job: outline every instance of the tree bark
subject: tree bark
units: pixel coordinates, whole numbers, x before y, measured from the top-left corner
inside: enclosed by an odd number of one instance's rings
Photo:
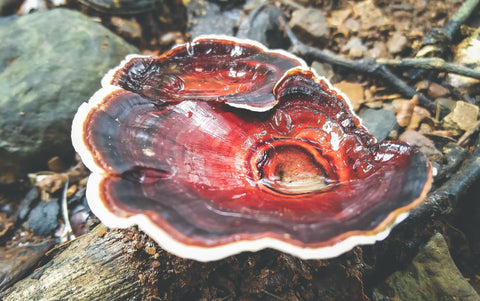
[[[56,257],[35,272],[6,290],[0,295],[0,299],[7,301],[30,300],[122,300],[135,298],[141,294],[139,280],[134,269],[131,269],[127,259],[127,254],[124,250],[124,239],[122,233],[115,231],[107,231],[103,225],[99,225],[89,233],[72,242],[70,246]]]

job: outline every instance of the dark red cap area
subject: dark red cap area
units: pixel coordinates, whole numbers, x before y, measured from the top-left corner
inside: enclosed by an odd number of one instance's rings
[[[179,75],[183,80],[188,79],[198,86],[172,96],[170,88],[163,89],[162,71],[147,72],[148,87],[155,86],[157,90],[134,88],[124,84],[131,81],[131,67],[149,58],[134,59],[115,70],[113,82],[121,87],[107,85],[95,94],[89,102],[81,106],[74,120],[72,136],[75,147],[88,167],[93,171],[88,183],[87,198],[92,209],[107,226],[125,227],[137,224],[167,250],[177,255],[202,261],[215,260],[237,253],[270,247],[305,258],[326,258],[336,256],[359,244],[372,243],[387,236],[391,228],[406,217],[409,210],[421,203],[430,187],[432,179],[431,164],[419,151],[401,143],[391,142],[376,143],[351,110],[348,101],[326,81],[304,67],[281,71],[284,67],[267,67],[282,75],[259,82],[259,91],[250,83],[233,94],[222,89],[211,98],[214,89],[231,85],[231,77],[223,81],[211,64],[217,56],[233,51],[239,41],[233,40],[220,47],[226,40],[208,38],[175,48],[183,50],[176,56],[172,52],[151,60],[162,66],[181,66],[177,61],[186,55],[188,63],[187,76]],[[238,45],[264,59],[257,65],[283,63],[282,53],[265,51],[242,40]],[[204,73],[192,71],[198,60],[203,69],[214,71],[215,82],[202,80]],[[247,104],[252,94],[257,98],[254,109],[237,103]],[[267,99],[275,99],[263,103],[267,109],[261,109],[262,95]],[[248,53],[248,65],[254,65],[252,55]],[[228,64],[225,60],[219,67],[225,71]],[[182,51],[191,48],[198,56]],[[173,97],[174,101],[167,101],[166,95]]]
[[[126,61],[122,67],[115,71],[109,83],[140,95],[158,104],[178,102],[185,100],[198,100],[224,102],[236,107],[247,108],[251,110],[264,111],[270,109],[277,103],[272,94],[273,87],[288,69],[306,65],[302,60],[284,51],[270,51],[260,44],[249,41],[225,39],[200,38],[192,42],[178,46],[158,57],[132,57]]]

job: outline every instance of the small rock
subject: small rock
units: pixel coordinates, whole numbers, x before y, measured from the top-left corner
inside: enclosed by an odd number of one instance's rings
[[[366,109],[359,114],[359,116],[362,120],[362,123],[375,138],[379,141],[383,141],[396,126],[398,126],[396,122],[395,113],[389,110],[379,109]]]
[[[387,48],[389,52],[393,54],[397,54],[401,52],[407,47],[408,41],[406,37],[400,32],[396,31],[393,35],[388,41],[387,44]]]
[[[188,23],[188,30],[193,38],[207,34],[214,34],[233,35],[235,26],[240,17],[240,12],[234,15],[233,11],[228,11],[229,13],[223,12],[218,4],[202,0],[190,0],[187,5]]]
[[[432,98],[433,99],[438,99],[436,98],[444,97],[450,94],[450,91],[446,88],[436,83],[433,82],[429,84],[428,91],[428,96]]]
[[[375,41],[372,48],[368,50],[368,56],[374,58],[381,58],[386,57],[387,52],[387,48],[384,42],[380,41]]]
[[[368,1],[361,1],[352,3],[354,6],[354,10],[356,14],[359,18],[361,26],[359,33],[364,34],[368,34],[368,30],[375,28],[379,30],[385,30],[393,27],[393,23],[380,8],[376,6],[374,1],[366,0]]]
[[[359,31],[361,29],[361,25],[359,21],[353,18],[350,18],[346,20],[345,24],[345,28],[350,31],[355,33]]]
[[[479,107],[475,105],[462,101],[457,101],[453,111],[446,116],[443,121],[446,129],[470,131],[476,127],[479,113]]]
[[[27,228],[31,229],[36,235],[51,235],[59,224],[57,219],[59,212],[60,207],[57,199],[53,199],[47,202],[40,202],[30,213],[26,223]]]
[[[430,84],[431,83],[427,80],[422,80],[418,82],[414,86],[416,90],[419,91],[427,90]]]
[[[451,257],[445,240],[440,233],[436,233],[415,257],[407,268],[396,272],[387,278],[384,283],[374,289],[373,300],[469,300],[480,300],[480,296],[476,292],[462,275],[453,261]]]
[[[161,35],[158,42],[159,42],[159,45],[164,46],[170,45],[179,44],[183,42],[183,34],[179,31],[171,31],[173,32],[168,32]]]
[[[416,131],[412,130],[408,130],[400,135],[399,140],[408,144],[414,146],[418,147],[431,161],[438,162],[442,162],[443,158],[443,154],[436,147],[432,140],[431,140],[420,133]]]
[[[333,69],[332,65],[331,65],[327,63],[321,63],[317,61],[313,61],[310,67],[316,71],[318,75],[326,77],[330,82],[334,82],[334,79],[335,73]]]
[[[344,52],[348,51],[348,56],[352,58],[358,58],[362,57],[367,49],[363,44],[360,38],[356,37],[355,37],[351,39],[350,39],[346,45],[342,48],[343,53]]]
[[[352,9],[351,7],[347,7],[347,8],[339,10],[335,10],[331,12],[330,16],[327,20],[331,26],[337,28],[342,26],[350,15],[352,14]]]
[[[301,38],[303,40],[317,46],[324,46],[327,44],[330,37],[330,27],[322,10],[313,8],[304,8],[295,11],[292,13],[292,17],[289,24],[293,31],[297,33]]]
[[[255,9],[245,18],[243,20],[240,25],[237,33],[237,37],[242,38],[247,38],[258,41],[270,48],[274,49],[279,48],[288,48],[288,41],[283,37],[283,32],[279,30],[277,23],[278,18],[284,16],[283,11],[272,5],[261,5],[256,9]]]

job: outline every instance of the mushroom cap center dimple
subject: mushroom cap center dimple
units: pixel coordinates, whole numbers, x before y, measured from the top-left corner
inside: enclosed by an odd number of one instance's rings
[[[296,139],[282,139],[268,142],[256,152],[252,157],[251,162],[251,166],[254,172],[254,176],[260,185],[280,194],[295,195],[321,191],[330,188],[335,181],[335,177],[331,175],[330,168],[327,162],[322,156],[321,151],[307,142]]]

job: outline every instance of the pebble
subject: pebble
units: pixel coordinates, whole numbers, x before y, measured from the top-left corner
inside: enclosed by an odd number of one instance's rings
[[[398,126],[396,120],[395,113],[389,110],[379,109],[367,109],[359,113],[362,123],[367,129],[379,142],[385,140],[388,136],[390,132]]]
[[[187,5],[188,23],[188,31],[193,38],[197,37],[201,35],[209,34],[228,35],[232,36],[234,33],[234,28],[240,16],[240,12],[236,13],[229,11],[222,11],[220,6],[215,3],[203,0],[190,0]]]
[[[431,161],[438,162],[442,162],[444,157],[442,153],[435,146],[432,140],[431,140],[420,133],[416,131],[412,130],[407,130],[399,136],[399,141],[405,142],[410,145],[418,147]]]
[[[288,48],[288,41],[284,36],[277,23],[278,18],[284,17],[283,11],[272,5],[266,5],[264,6],[260,6],[252,11],[248,16],[244,18],[240,25],[237,33],[237,37],[242,38],[249,38],[258,41],[272,49],[283,48]]]
[[[58,199],[52,199],[47,202],[39,202],[35,208],[31,210],[26,223],[26,227],[30,229],[37,235],[51,235],[58,226],[58,218],[60,206],[59,205]]]
[[[395,32],[389,39],[387,43],[387,48],[389,52],[393,54],[397,54],[401,52],[407,47],[408,41],[404,34],[398,31],[395,31]]]
[[[110,20],[111,24],[116,28],[116,32],[121,35],[121,36],[131,40],[140,40],[142,36],[142,29],[139,23],[133,20],[130,20],[116,16],[112,16]]]
[[[308,43],[317,46],[323,46],[327,44],[330,38],[330,26],[322,10],[314,8],[302,8],[293,12],[289,25],[292,29],[299,37],[299,38]]]
[[[452,112],[447,115],[443,120],[445,129],[460,130],[468,131],[472,130],[477,126],[477,122],[479,114],[479,106],[475,105],[462,101],[457,101],[455,106]]]
[[[450,94],[450,91],[446,88],[439,84],[433,82],[429,84],[428,91],[428,96],[433,99],[436,99],[441,97],[445,97]]]
[[[348,56],[351,58],[359,58],[363,57],[364,53],[367,49],[363,44],[361,39],[357,37],[353,37],[355,38],[350,39],[346,45],[342,48],[343,53],[344,52],[348,51]]]

